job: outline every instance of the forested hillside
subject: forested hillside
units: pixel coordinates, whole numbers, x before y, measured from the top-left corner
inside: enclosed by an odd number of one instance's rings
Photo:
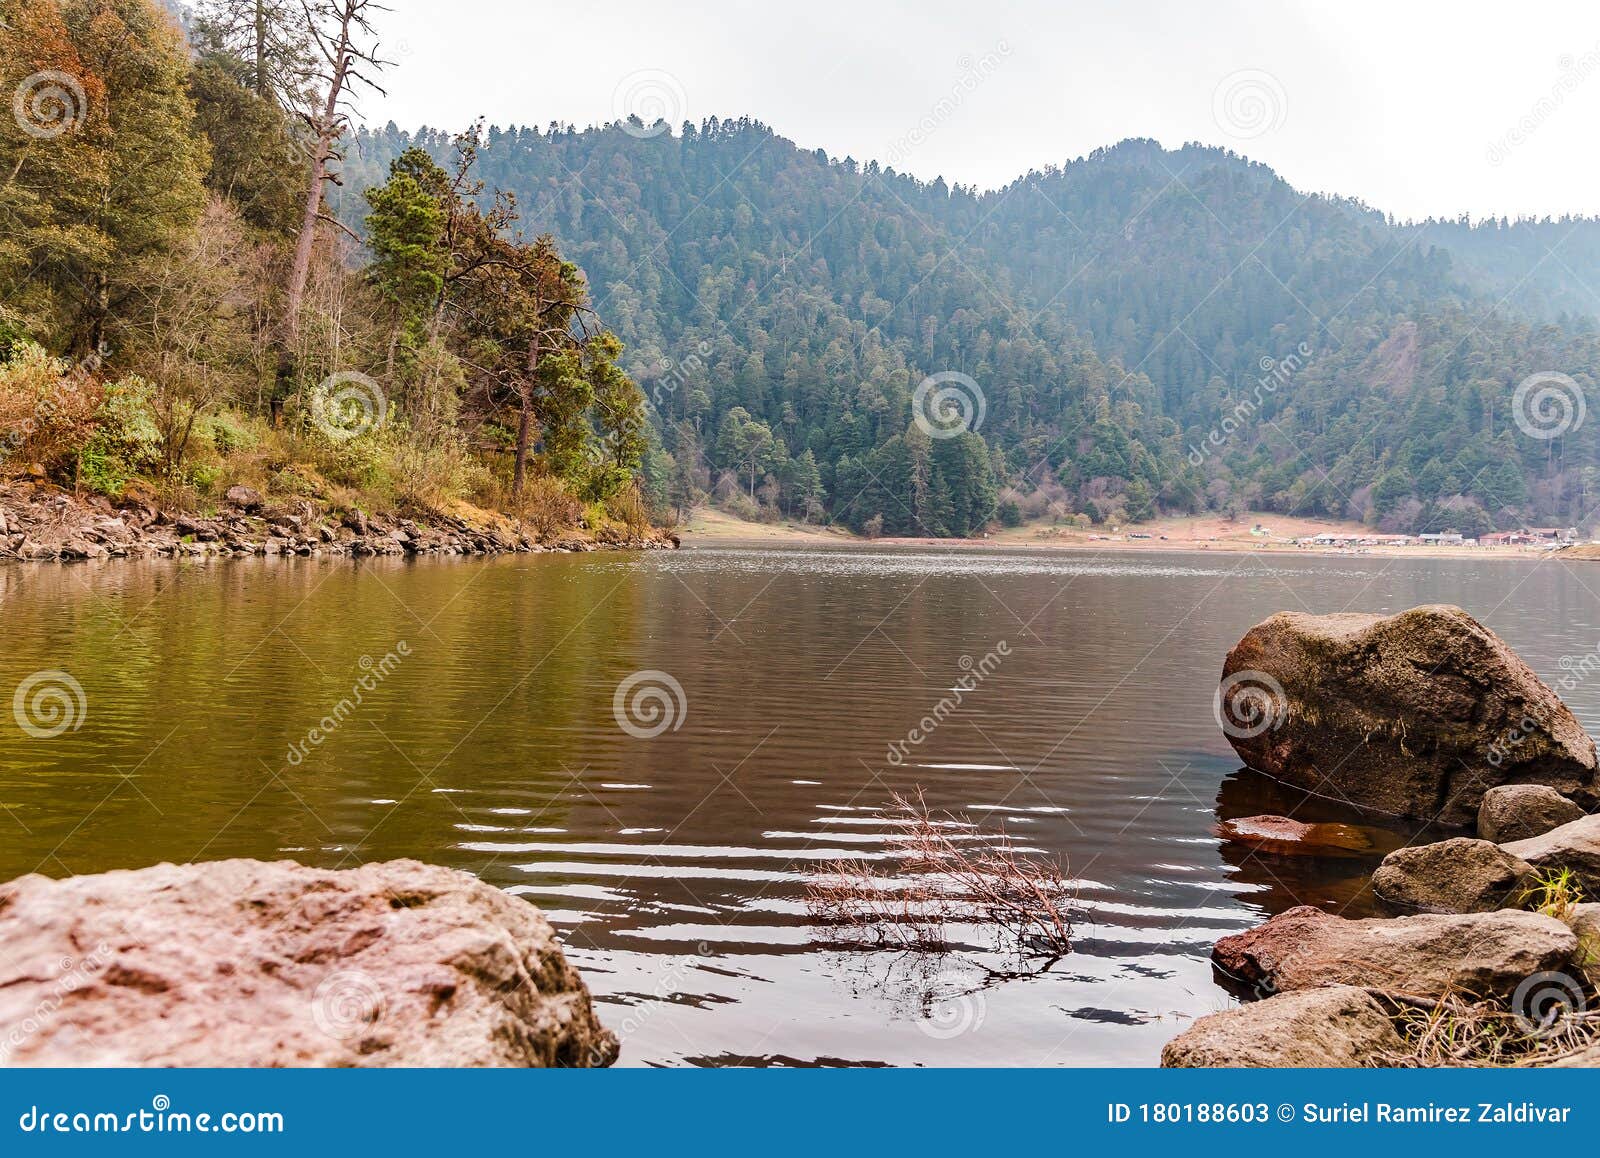
[[[969,534],[990,518],[1044,514],[1118,522],[1164,512],[1250,507],[1361,518],[1389,530],[1420,531],[1580,520],[1594,499],[1595,426],[1573,421],[1600,365],[1590,280],[1600,229],[1595,222],[1400,224],[1354,201],[1303,195],[1261,166],[1220,150],[1129,141],[984,195],[801,149],[755,121],[712,121],[671,133],[635,126],[487,130],[479,164],[486,180],[517,195],[529,228],[547,231],[588,276],[601,312],[627,345],[624,363],[646,387],[673,475],[655,483],[682,503],[709,489],[730,505],[904,533]],[[449,134],[388,129],[361,133],[347,171],[347,204],[410,144],[447,157]],[[915,422],[916,390],[931,374],[964,405]]]

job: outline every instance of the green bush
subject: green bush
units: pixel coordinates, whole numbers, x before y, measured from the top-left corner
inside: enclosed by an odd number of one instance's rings
[[[231,457],[239,453],[256,449],[260,441],[256,431],[251,428],[247,420],[233,413],[223,412],[212,415],[206,420],[203,430],[217,454],[225,458]]]
[[[151,407],[152,386],[139,377],[130,377],[107,387],[105,397],[96,414],[96,428],[78,454],[78,478],[81,484],[112,497],[120,496],[128,483],[140,475],[157,471],[161,461],[161,440]]]

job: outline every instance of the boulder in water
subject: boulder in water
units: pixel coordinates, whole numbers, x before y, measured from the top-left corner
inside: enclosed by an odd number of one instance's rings
[[[1253,628],[1227,657],[1217,702],[1218,718],[1244,763],[1302,789],[1366,809],[1464,827],[1476,818],[1486,791],[1503,783],[1542,783],[1586,805],[1595,804],[1599,790],[1595,744],[1564,704],[1501,639],[1458,607],[1426,605],[1394,616],[1280,613]]]
[[[1531,784],[1512,784],[1492,788],[1485,795],[1478,815],[1478,835],[1483,839],[1500,844],[1541,836],[1585,815],[1580,807],[1548,786]]]
[[[1287,856],[1335,856],[1344,857],[1373,855],[1379,847],[1373,831],[1367,827],[1337,823],[1303,823],[1284,816],[1265,815],[1222,821],[1218,827],[1219,835],[1224,839],[1249,845],[1265,853]]]
[[[1288,992],[1334,985],[1376,986],[1417,996],[1472,995],[1484,998],[1509,996],[1529,975],[1561,969],[1571,962],[1579,944],[1571,928],[1553,917],[1513,909],[1472,915],[1422,915],[1383,919],[1346,920],[1305,905],[1282,913],[1257,928],[1221,940],[1214,949],[1213,960],[1228,976],[1261,992]]]
[[[1468,913],[1521,907],[1535,883],[1535,871],[1532,865],[1489,841],[1462,837],[1424,845],[1404,848],[1389,854],[1373,875],[1372,886],[1375,895],[1389,909],[1401,912]]]

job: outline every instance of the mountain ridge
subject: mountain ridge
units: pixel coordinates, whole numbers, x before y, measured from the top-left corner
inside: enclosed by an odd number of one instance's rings
[[[1133,139],[1025,174],[997,191],[979,192],[805,149],[744,117],[650,135],[643,125],[485,130],[478,176],[519,196],[528,232],[549,232],[588,276],[598,308],[629,346],[628,366],[654,394],[662,448],[679,468],[678,491],[698,486],[749,506],[907,533],[975,533],[982,506],[1006,520],[1046,513],[1108,521],[1225,505],[1343,516],[1403,531],[1490,527],[1585,516],[1595,458],[1593,427],[1577,426],[1553,439],[1516,434],[1511,407],[1519,383],[1536,373],[1562,373],[1587,392],[1599,365],[1585,267],[1600,256],[1600,222],[1587,219],[1473,226],[1435,221],[1402,224],[1352,198],[1300,193],[1265,165],[1225,149]],[[980,447],[925,446],[911,414],[920,381],[944,373],[978,382],[986,411]],[[414,143],[447,160],[451,138],[430,129],[409,135],[392,126],[359,133],[346,172],[352,194],[382,179],[389,160]],[[1407,374],[1370,383],[1376,352],[1403,331],[1412,334]],[[1194,455],[1253,393],[1260,398],[1214,453]],[[1572,258],[1558,263],[1536,251],[1553,237]],[[342,211],[359,220],[359,203],[349,195]]]

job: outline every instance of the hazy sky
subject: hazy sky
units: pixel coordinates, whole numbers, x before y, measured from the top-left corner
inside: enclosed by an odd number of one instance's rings
[[[389,0],[388,47],[399,63],[388,79],[389,96],[361,103],[367,120],[455,128],[482,114],[496,123],[606,122],[630,110],[679,122],[748,113],[805,147],[888,163],[919,176],[994,187],[1035,166],[1062,162],[1131,135],[1225,145],[1271,165],[1299,188],[1351,194],[1400,216],[1600,213],[1600,4],[1593,0],[1542,0],[1538,3],[1293,0],[1178,2],[1174,0],[963,0],[855,0],[554,3],[537,0]]]

